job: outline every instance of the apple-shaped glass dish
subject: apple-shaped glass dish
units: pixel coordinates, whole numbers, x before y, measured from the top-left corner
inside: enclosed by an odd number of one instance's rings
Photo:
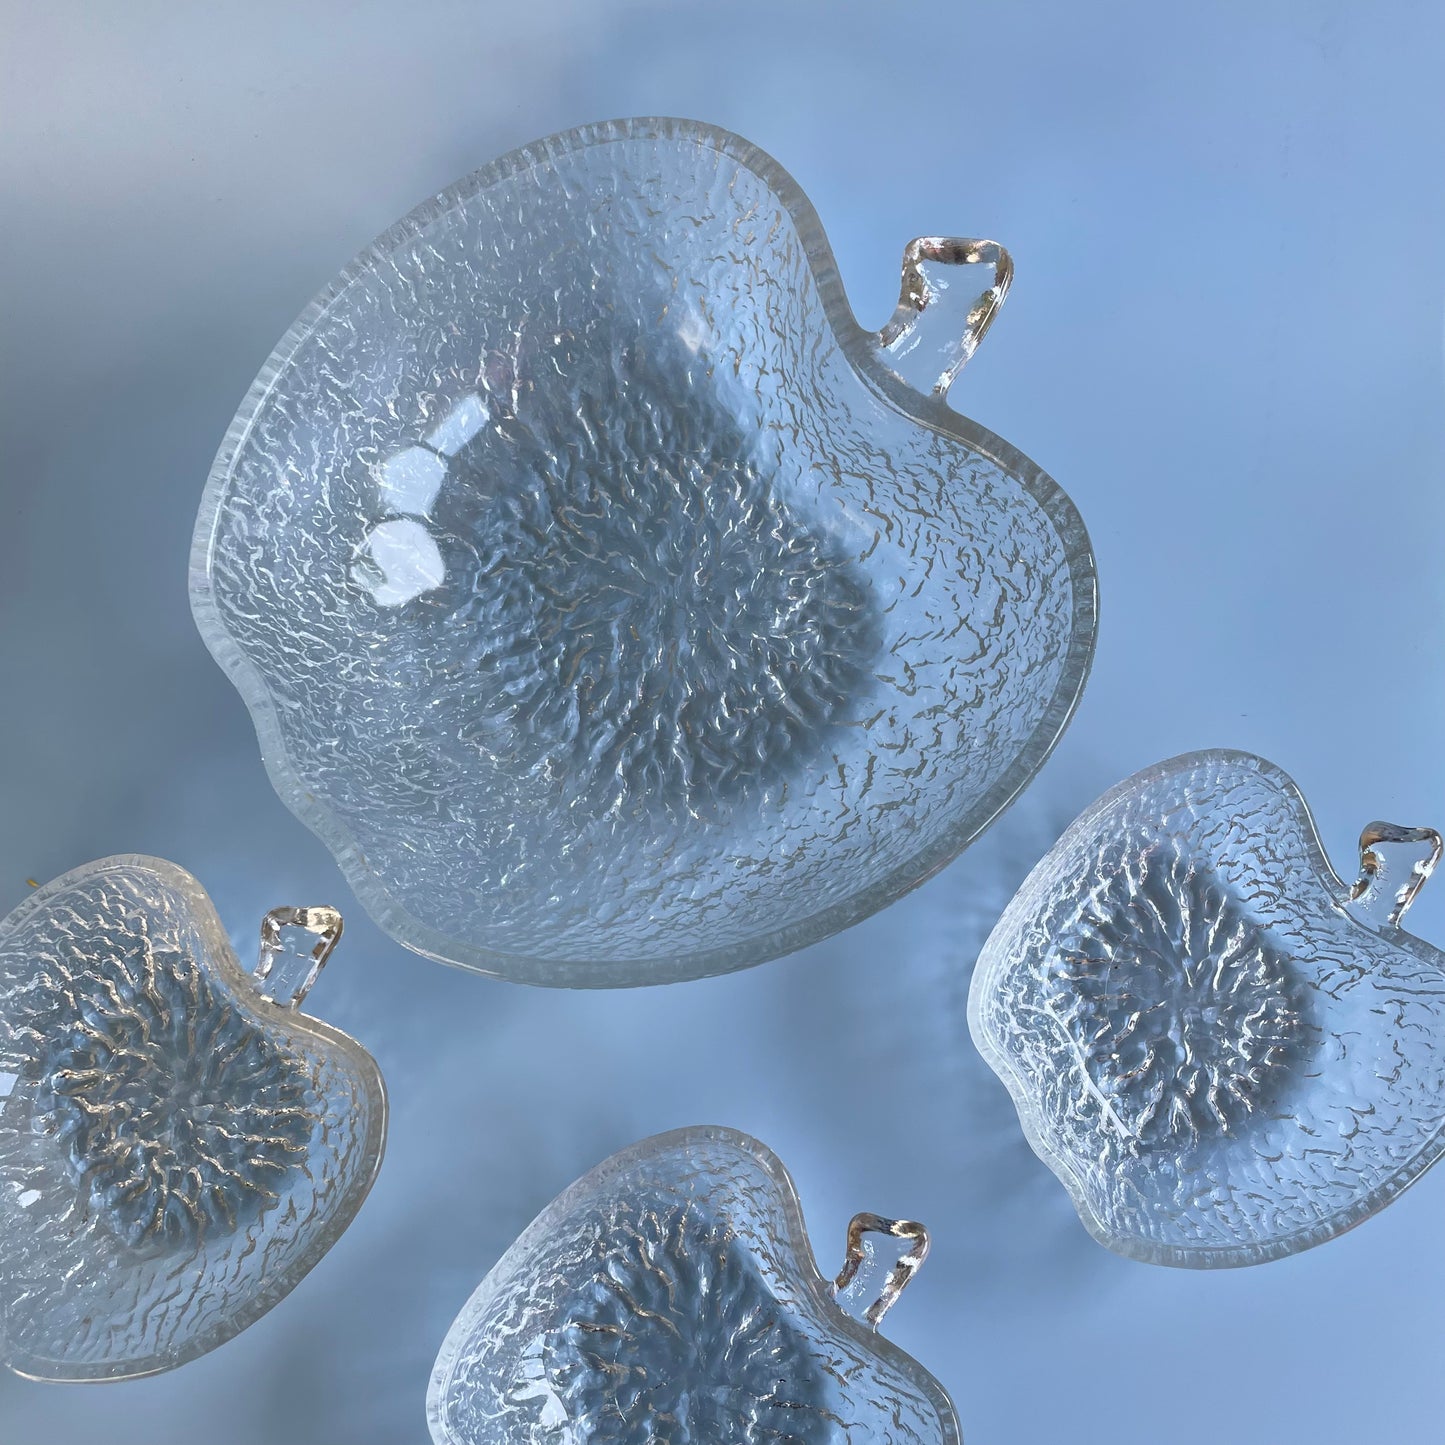
[[[280,1301],[336,1242],[363,1203],[380,1168],[386,1129],[387,1097],[377,1064],[356,1041],[299,1009],[341,933],[341,915],[324,907],[275,909],[263,919],[259,965],[252,975],[242,970],[208,896],[192,876],[163,859],[121,855],[85,865],[40,888],[0,923],[0,1346],[0,1361],[20,1375],[53,1382],[113,1381],[167,1371],[219,1346]]]
[[[531,983],[610,987],[726,972],[794,949],[853,923],[927,878],[975,838],[1031,779],[1072,715],[1092,657],[1096,620],[1094,559],[1075,507],[1033,462],[947,406],[946,391],[993,317],[1012,271],[994,243],[923,238],[906,248],[901,303],[879,334],[854,321],[816,213],[779,165],[734,135],[688,121],[635,120],[585,127],[531,145],[464,179],[404,219],[353,262],[301,317],[263,369],[218,454],[197,526],[190,590],[201,633],[250,706],[273,785],[331,848],[364,906],[403,944],[431,957]]]
[[[1251,754],[1213,750],[1162,762],[1116,786],[1080,815],[1025,881],[985,944],[970,989],[970,1024],[976,1043],[1011,1092],[1029,1142],[1068,1189],[1087,1228],[1104,1245],[1142,1261],[1199,1268],[1255,1264],[1289,1255],[1336,1236],[1384,1207],[1445,1152],[1445,954],[1401,928],[1401,917],[1441,856],[1438,832],[1373,822],[1362,831],[1360,877],[1347,885],[1329,865],[1302,794],[1279,768]]]
[[[953,1402],[932,1375],[878,1332],[880,1322],[927,1255],[928,1234],[918,1223],[858,1214],[850,1224],[843,1267],[835,1281],[825,1280],[814,1261],[793,1183],[778,1158],[756,1140],[727,1129],[698,1126],[645,1140],[607,1159],[547,1206],[484,1279],[453,1324],[439,1353],[428,1396],[428,1420],[435,1445],[530,1445],[544,1439],[566,1439],[574,1445],[653,1445],[666,1440],[751,1445],[770,1440],[802,1445],[832,1445],[840,1439],[896,1445],[960,1445]]]

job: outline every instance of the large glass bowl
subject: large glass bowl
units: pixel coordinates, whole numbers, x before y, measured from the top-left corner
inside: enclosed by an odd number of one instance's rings
[[[946,390],[993,316],[1011,274],[1007,255],[993,243],[924,239],[907,247],[899,311],[880,334],[853,320],[817,215],[777,163],[734,135],[688,121],[632,120],[577,129],[513,152],[419,207],[355,260],[304,313],[261,372],[218,454],[198,522],[190,586],[201,633],[250,706],[271,778],[284,801],[329,844],[365,907],[401,942],[424,955],[531,983],[605,986],[663,981],[733,970],[808,944],[881,908],[953,858],[1005,808],[1043,761],[1075,708],[1094,649],[1094,560],[1078,513],[1052,480],[1013,448],[948,408]]]

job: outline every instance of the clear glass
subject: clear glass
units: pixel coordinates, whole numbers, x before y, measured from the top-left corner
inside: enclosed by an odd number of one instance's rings
[[[601,986],[651,983],[732,970],[799,947],[862,918],[928,877],[976,837],[1028,782],[1069,720],[1092,657],[1096,618],[1093,556],[1075,508],[1049,478],[1011,447],[948,408],[946,390],[994,316],[1012,270],[994,243],[925,238],[907,247],[899,312],[880,334],[854,322],[817,216],[778,164],[733,135],[685,121],[636,120],[578,129],[517,151],[440,194],[366,250],[303,315],[259,376],[217,458],[198,523],[190,587],[200,631],[251,707],[272,779],[282,797],[330,846],[363,904],[400,943],[441,960],[532,983]]]
[[[550,1203],[493,1268],[451,1327],[438,1357],[427,1402],[434,1445],[542,1445],[546,1441],[646,1445],[661,1441],[748,1445],[767,1440],[826,1445],[845,1437],[855,1445],[960,1445],[952,1401],[923,1368],[877,1333],[873,1325],[927,1250],[916,1242],[863,1320],[846,1311],[834,1296],[858,1276],[864,1231],[919,1239],[920,1226],[859,1215],[849,1232],[847,1261],[836,1285],[825,1280],[814,1263],[793,1184],[777,1157],[756,1141],[727,1129],[707,1127],[656,1136],[612,1156]]]
[[[1011,1092],[1030,1144],[1066,1185],[1086,1226],[1104,1245],[1140,1260],[1199,1268],[1263,1263],[1324,1242],[1380,1210],[1445,1151],[1445,954],[1403,930],[1399,920],[1440,855],[1439,834],[1375,823],[1364,829],[1360,881],[1345,885],[1326,859],[1306,803],[1290,777],[1249,753],[1193,753],[1155,766],[1118,785],[1082,814],[1032,872],[986,942],[971,985],[970,1022],[975,1042]],[[1411,848],[1414,864],[1402,871],[1395,847]]]
[[[381,1162],[386,1124],[386,1094],[374,1060],[345,1034],[270,999],[240,967],[209,899],[195,879],[169,862],[117,856],[74,870],[40,889],[0,923],[0,1336],[4,1363],[19,1374],[50,1381],[104,1381],[152,1374],[189,1361],[231,1338],[288,1294],[344,1231],[369,1190]],[[262,975],[275,964],[287,925],[315,932],[315,910],[283,910],[262,951]],[[316,947],[318,965],[339,927]]]

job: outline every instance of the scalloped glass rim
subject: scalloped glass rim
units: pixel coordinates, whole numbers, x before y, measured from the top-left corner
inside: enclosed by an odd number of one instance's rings
[[[857,1319],[837,1303],[830,1282],[818,1268],[794,1180],[780,1159],[765,1145],[749,1135],[724,1126],[706,1125],[685,1127],[648,1137],[612,1154],[567,1187],[541,1210],[507,1252],[595,1193],[611,1178],[627,1172],[636,1164],[651,1157],[681,1151],[698,1144],[723,1143],[751,1155],[776,1186],[789,1242],[803,1268],[802,1279],[814,1304],[837,1330],[868,1352],[880,1356],[922,1389],[935,1409],[943,1432],[942,1445],[963,1445],[954,1402],[927,1369],[888,1338]],[[449,1328],[434,1365],[427,1394],[427,1424],[438,1442],[446,1426],[441,1415],[442,1404],[460,1353],[477,1321],[490,1304],[490,1270]]]
[[[1273,1262],[1329,1241],[1366,1222],[1406,1190],[1445,1154],[1445,1124],[1415,1155],[1368,1194],[1327,1220],[1251,1245],[1168,1246],[1111,1231],[1090,1204],[1084,1182],[1078,1178],[1069,1162],[1048,1144],[1041,1112],[1030,1106],[1031,1088],[1009,1054],[996,1047],[981,1020],[985,973],[977,968],[971,983],[967,1014],[972,1041],[1008,1090],[1028,1144],[1065,1187],[1083,1225],[1098,1243],[1118,1254],[1144,1263],[1195,1269],[1234,1268]],[[1326,889],[1342,900],[1351,889],[1335,870],[1324,849],[1312,811],[1298,785],[1282,768],[1255,754],[1237,749],[1206,749],[1181,754],[1141,770],[1113,786],[1080,813],[1030,873],[994,927],[1000,933],[1021,914],[1029,911],[1031,883],[1055,853],[1077,836],[1092,832],[1098,819],[1122,797],[1178,772],[1220,762],[1250,769],[1279,788],[1298,810],[1307,849],[1306,861]],[[1387,930],[1351,914],[1352,923],[1438,967],[1441,954],[1433,945],[1399,927]]]
[[[849,304],[821,220],[795,179],[770,156],[731,132],[700,122],[675,118],[637,117],[583,125],[522,146],[444,189],[403,217],[355,257],[304,310],[269,356],[232,421],[210,471],[194,533],[189,570],[191,610],[205,644],[241,695],[252,716],[268,777],[283,802],[331,851],[355,896],[380,927],[405,947],[432,960],[515,981],[563,987],[629,987],[654,983],[665,964],[670,982],[730,973],[795,951],[863,920],[929,879],[978,838],[1031,782],[1063,734],[1078,705],[1092,662],[1099,619],[1095,557],[1081,515],[1058,483],[1016,448],[950,407],[942,395],[925,395],[907,384],[876,356],[877,335],[860,327]],[[838,345],[864,383],[896,410],[924,427],[960,439],[1013,475],[1038,503],[1059,537],[1074,604],[1066,654],[1054,691],[1011,770],[927,846],[878,882],[801,920],[755,934],[746,942],[674,956],[612,959],[605,978],[571,959],[498,952],[437,931],[401,904],[370,865],[351,830],[326,800],[309,791],[292,761],[267,682],[226,628],[211,589],[210,567],[214,538],[228,495],[233,463],[296,350],[360,276],[467,198],[512,175],[598,142],[677,137],[707,145],[755,174],[771,189],[792,218]]]
[[[61,1363],[21,1351],[7,1356],[6,1365],[16,1375],[41,1383],[103,1384],[163,1374],[213,1351],[249,1327],[287,1297],[344,1234],[369,1195],[384,1161],[389,1105],[384,1079],[375,1060],[354,1038],[313,1015],[295,1013],[267,1000],[239,961],[212,900],[200,881],[177,864],[148,854],[111,855],[71,869],[35,889],[0,921],[0,932],[10,932],[44,909],[54,896],[105,871],[120,868],[150,872],[187,902],[196,925],[214,950],[211,957],[228,988],[260,1016],[272,1011],[285,1015],[289,1029],[303,1024],[306,1032],[344,1056],[356,1067],[358,1076],[373,1086],[364,1147],[374,1165],[315,1234],[290,1269],[277,1273],[238,1310],[176,1352],[110,1365]]]

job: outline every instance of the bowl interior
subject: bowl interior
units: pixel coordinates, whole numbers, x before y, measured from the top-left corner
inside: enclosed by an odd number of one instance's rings
[[[265,1001],[240,969],[211,903],[193,878],[163,860],[121,856],[86,865],[39,890],[0,924],[0,1227],[7,1244],[0,1265],[0,1345],[6,1365],[30,1377],[78,1382],[139,1376],[178,1366],[229,1339],[288,1293],[346,1229],[380,1166],[386,1099],[376,1065],[353,1041],[320,1023]]]
[[[1026,881],[981,953],[969,1005],[975,1040],[1009,1087],[1031,1143],[1066,1184],[1091,1232],[1112,1249],[1150,1262],[1201,1267],[1253,1264],[1292,1253],[1338,1234],[1380,1209],[1441,1154],[1445,1080],[1435,1050],[1445,1009],[1445,955],[1396,926],[1373,928],[1345,908],[1348,891],[1325,859],[1303,797],[1284,773],[1251,755],[1213,751],[1171,760],[1128,780],[1084,812]]]
[[[844,304],[816,218],[784,174],[737,139],[675,122],[598,128],[530,147],[443,194],[363,255],[293,330],[237,421],[204,510],[194,591],[203,631],[252,704],[277,787],[336,850],[365,904],[406,944],[441,958],[538,982],[629,983],[735,968],[809,941],[880,906],[945,862],[1004,805],[1046,753],[1081,687],[1080,616],[1093,626],[1067,504],[1033,466],[969,424],[923,425],[899,405]]]
[[[581,1436],[627,1445],[675,1439],[733,1443],[771,1439],[809,1445],[837,1441],[844,1420],[848,1439],[908,1445],[959,1445],[954,1407],[931,1375],[877,1332],[844,1313],[814,1262],[791,1181],[777,1158],[755,1141],[725,1129],[700,1127],[642,1141],[599,1165],[548,1205],[494,1267],[456,1319],[440,1350],[428,1397],[428,1416],[435,1445],[512,1445],[571,1427]]]

